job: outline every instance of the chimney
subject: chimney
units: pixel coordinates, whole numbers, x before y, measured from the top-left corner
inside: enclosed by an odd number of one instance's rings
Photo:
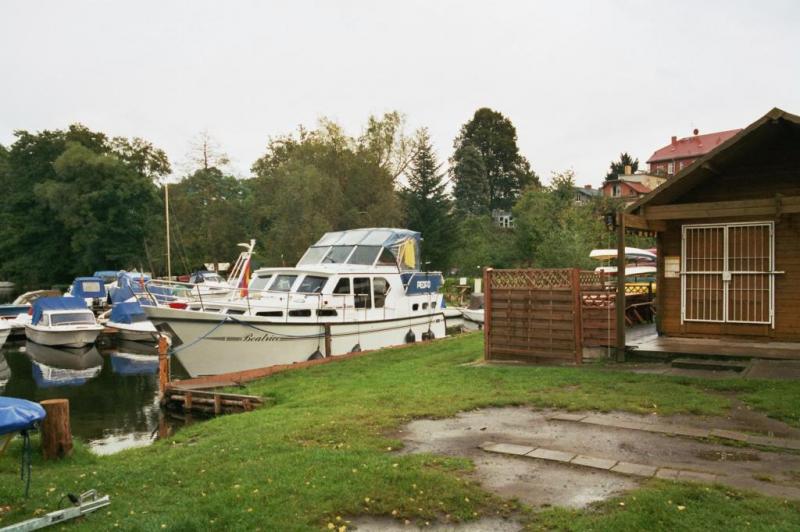
[[[671,143],[674,147],[677,143],[677,136],[672,136],[671,139]]]
[[[625,165],[624,168],[624,175],[628,176],[632,175],[632,169],[631,165]]]

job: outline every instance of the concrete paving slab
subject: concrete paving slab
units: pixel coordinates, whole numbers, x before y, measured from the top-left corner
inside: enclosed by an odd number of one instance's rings
[[[749,442],[749,435],[740,432],[727,430],[718,429],[714,429],[710,431],[710,436],[725,439],[743,442]]]
[[[673,433],[677,435],[690,437],[703,438],[707,438],[710,434],[710,430],[684,426],[674,426],[673,429]]]
[[[507,443],[502,443],[486,442],[480,446],[485,451],[503,454],[522,456],[527,454],[534,450],[534,447]]]
[[[656,473],[655,477],[670,480],[677,480],[680,472],[680,470],[673,469],[669,468],[660,468]]]
[[[538,458],[552,461],[563,462],[570,462],[575,456],[575,454],[556,450],[542,448],[538,448],[526,454],[528,456],[534,458]]]
[[[616,460],[614,460],[582,455],[577,455],[572,459],[571,463],[577,465],[589,467],[597,469],[608,470],[610,469],[618,463]]]
[[[560,414],[553,415],[548,417],[549,420],[562,421],[567,421],[578,422],[582,420],[588,416],[584,414],[560,413]]]
[[[584,423],[596,425],[601,426],[614,427],[618,421],[612,418],[605,417],[599,416],[591,416],[591,415],[584,418],[581,422]]]
[[[748,435],[747,441],[753,444],[766,446],[785,449],[800,450],[800,441],[781,438],[775,438],[758,436]]]
[[[707,483],[714,483],[717,479],[717,475],[707,473],[692,471],[684,470],[680,470],[678,477],[678,480],[685,481],[689,481]]]
[[[644,477],[652,477],[656,472],[657,468],[653,466],[623,462],[620,462],[610,470],[613,472]]]

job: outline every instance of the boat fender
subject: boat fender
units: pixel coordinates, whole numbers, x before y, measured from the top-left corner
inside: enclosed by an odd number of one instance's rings
[[[320,351],[318,348],[316,351],[309,356],[307,360],[311,361],[312,360],[316,360],[324,358],[324,356]]]
[[[417,340],[415,334],[412,329],[409,329],[405,337],[406,344],[407,343],[413,343]]]
[[[352,348],[350,352],[361,352],[362,350],[362,349],[359,342],[352,347]]]
[[[422,336],[422,340],[425,341],[431,340],[435,339],[435,334],[433,331],[429,330],[428,331],[423,333]]]

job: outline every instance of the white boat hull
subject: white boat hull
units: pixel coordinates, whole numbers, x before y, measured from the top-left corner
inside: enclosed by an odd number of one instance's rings
[[[178,359],[190,376],[214,375],[306,361],[314,357],[325,356],[325,325],[321,323],[280,323],[257,317],[227,317],[217,313],[199,312],[148,306],[145,310],[152,322],[160,329],[173,334],[173,346]],[[417,342],[430,331],[435,339],[445,337],[445,320],[442,313],[428,315],[367,322],[329,323],[331,338],[331,356],[338,356],[357,350],[371,350],[408,343],[409,329]]]
[[[103,326],[89,326],[84,328],[68,330],[40,327],[33,325],[25,324],[25,332],[27,339],[42,345],[50,346],[81,347],[94,343],[101,332],[102,332]]]
[[[0,347],[1,349],[10,334],[12,330],[12,328],[10,324],[4,322],[0,322]]]
[[[479,330],[483,328],[484,320],[484,309],[472,309],[464,308],[461,309],[464,320],[465,329],[470,330]]]

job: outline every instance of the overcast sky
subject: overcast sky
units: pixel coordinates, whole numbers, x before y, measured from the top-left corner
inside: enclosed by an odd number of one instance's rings
[[[521,150],[545,182],[552,171],[573,168],[579,184],[602,182],[610,160],[625,149],[643,161],[673,135],[687,136],[695,126],[703,133],[745,126],[775,106],[800,114],[800,1],[551,1],[225,1],[1,1],[0,6],[0,144],[10,144],[16,129],[62,128],[76,121],[111,135],[142,136],[166,150],[174,164],[184,160],[191,138],[206,129],[232,157],[237,174],[247,177],[251,163],[264,151],[268,137],[292,132],[300,123],[312,127],[321,115],[341,122],[349,132],[357,135],[369,115],[397,109],[407,115],[410,128],[428,126],[442,161],[451,155],[453,138],[478,107],[487,106],[505,113],[516,126]]]

